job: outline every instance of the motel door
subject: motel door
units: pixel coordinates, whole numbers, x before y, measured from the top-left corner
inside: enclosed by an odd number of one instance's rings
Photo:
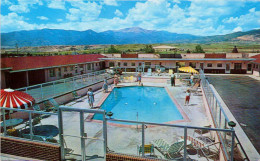
[[[225,73],[229,74],[230,72],[230,63],[226,63]]]
[[[204,71],[204,63],[200,63],[200,69]]]
[[[62,160],[68,160],[72,159],[84,161],[94,159],[102,161],[106,159],[107,141],[107,129],[105,116],[105,112],[102,110],[75,108],[64,106],[60,106],[58,113],[59,133],[61,152],[61,156]],[[93,121],[91,121],[93,116],[98,118],[96,119],[100,119],[98,123]]]

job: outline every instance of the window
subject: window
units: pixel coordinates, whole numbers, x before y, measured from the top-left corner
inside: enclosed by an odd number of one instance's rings
[[[193,68],[196,68],[196,63],[194,62],[190,62],[189,65],[190,66]]]
[[[237,70],[243,69],[242,68],[242,64],[240,63],[235,63],[234,65],[234,69]]]
[[[49,76],[51,77],[55,77],[55,69],[49,69]]]
[[[135,65],[134,61],[132,64],[131,62],[131,66],[135,66]]]
[[[67,72],[67,67],[64,67],[64,72]]]
[[[119,63],[118,61],[118,67],[122,66],[121,65],[120,61]]]
[[[212,67],[212,63],[208,63],[207,66],[208,67]]]
[[[139,63],[139,66],[142,66],[142,63]]]
[[[87,64],[87,70],[91,70],[91,64]]]
[[[145,62],[146,67],[147,66],[150,66],[151,64],[151,62]]]
[[[256,69],[258,69],[258,65],[256,65]]]
[[[125,61],[123,65],[126,66],[127,66],[127,63]]]
[[[176,62],[176,68],[177,66],[180,67],[185,67],[185,62]]]
[[[58,76],[61,77],[61,68],[58,68]]]
[[[109,62],[109,67],[114,67],[114,62]]]
[[[222,67],[222,63],[218,63],[217,66],[218,67]]]
[[[253,68],[255,68],[255,64],[253,64]]]
[[[248,64],[247,71],[251,71],[252,69],[252,64]]]

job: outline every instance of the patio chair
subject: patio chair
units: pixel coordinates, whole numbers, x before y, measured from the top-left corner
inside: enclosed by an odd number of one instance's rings
[[[166,141],[162,139],[157,139],[159,140],[155,140],[150,143],[154,144],[155,148],[163,155],[168,159],[179,159],[184,157],[180,154],[180,152],[184,147],[184,141],[176,142],[171,145],[169,145]]]
[[[203,141],[196,138],[190,137],[192,136],[187,136],[187,140],[191,141],[191,146],[187,147],[190,149],[193,149],[197,151],[198,158],[199,157],[205,157],[208,161],[209,159],[218,160],[219,158],[220,149],[216,146],[216,145],[220,143],[221,142],[214,142],[207,144],[203,142]],[[183,139],[183,136],[182,137]]]
[[[213,138],[210,130],[204,129],[195,129],[193,135],[194,136],[199,139],[203,141],[205,143],[210,143],[214,142],[215,139]],[[203,127],[209,128],[212,126],[210,125],[208,125],[206,126]]]
[[[144,153],[147,154],[147,152],[150,156],[154,155],[154,145],[152,144],[147,144],[149,145],[144,145]],[[142,154],[142,146],[137,146],[138,151],[139,155]]]
[[[48,100],[51,104],[52,105],[51,110],[55,112],[58,110],[59,106],[59,104],[52,98],[48,99]]]
[[[72,93],[74,100],[76,100],[80,98],[82,96],[78,95],[79,94],[75,91],[72,92]]]

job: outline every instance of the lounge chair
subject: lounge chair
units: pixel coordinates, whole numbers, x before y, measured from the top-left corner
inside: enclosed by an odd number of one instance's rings
[[[189,89],[192,93],[197,94],[200,84],[200,80],[199,80],[190,88]]]
[[[220,151],[218,147],[215,145],[219,144],[219,142],[215,142],[208,144],[204,143],[203,141],[196,138],[195,138],[188,136],[187,135],[187,140],[191,141],[191,146],[189,146],[189,149],[195,149],[197,152],[198,157],[205,157],[208,161],[210,157],[210,159],[218,160],[219,159],[219,155]],[[182,137],[183,139],[183,136]]]
[[[51,103],[52,107],[51,106],[52,111],[56,112],[58,109],[59,108],[59,104],[52,98],[51,98],[47,100]]]
[[[213,139],[212,135],[210,130],[204,129],[195,129],[193,135],[194,136],[199,139],[203,141],[205,143],[210,143],[214,142],[215,139]],[[210,125],[206,126],[203,127],[209,128],[212,126]]]
[[[184,157],[180,154],[180,152],[184,147],[184,141],[174,143],[171,145],[169,145],[166,141],[162,139],[157,139],[159,140],[155,140],[150,143],[154,144],[155,148],[163,155],[168,159],[179,159]]]
[[[73,91],[72,94],[74,99],[76,100],[80,98],[81,96],[80,97],[76,91]]]
[[[152,144],[147,144],[149,145],[144,145],[144,152],[145,154],[149,153],[150,156],[154,155],[154,145]],[[139,155],[142,154],[142,146],[138,146],[137,149],[138,147],[138,151]]]

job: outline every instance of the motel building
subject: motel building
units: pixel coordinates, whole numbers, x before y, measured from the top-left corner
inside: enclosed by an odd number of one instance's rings
[[[43,83],[57,80],[91,72],[103,69],[104,67],[104,61],[100,60],[100,58],[104,58],[104,56],[99,54],[89,54],[87,55],[71,55],[49,56],[39,56],[21,57],[17,57],[1,58],[1,87],[2,89],[6,88],[10,88],[14,89]]]
[[[249,65],[250,68],[252,68],[251,71],[252,69],[252,74],[259,77],[260,75],[260,54],[250,57],[256,59],[252,61]]]
[[[259,55],[257,56],[249,57],[249,54],[239,53],[213,54],[199,53],[194,53],[190,54],[106,54],[70,55],[48,56],[15,57],[1,58],[1,88],[11,88],[15,89],[58,80],[88,73],[111,67],[121,68],[124,72],[140,72],[138,71],[147,72],[150,67],[154,72],[159,67],[163,67],[166,69],[174,69],[176,73],[178,67],[190,66],[198,70],[203,69],[205,73],[228,74],[253,74],[259,76],[259,71],[260,67],[259,62]]]
[[[204,53],[188,53],[186,54],[106,54],[106,57],[100,59],[105,61],[106,68],[111,67],[125,68],[125,70],[129,72],[133,72],[140,71],[147,72],[148,68],[152,68],[152,71],[156,71],[156,67],[165,67],[167,71],[167,69],[174,69],[175,71],[180,67],[185,67],[190,66],[198,70],[200,69],[204,70],[204,73],[208,73],[231,74],[251,74],[253,69],[251,63],[256,58],[250,58],[249,54],[239,53],[212,54]]]

